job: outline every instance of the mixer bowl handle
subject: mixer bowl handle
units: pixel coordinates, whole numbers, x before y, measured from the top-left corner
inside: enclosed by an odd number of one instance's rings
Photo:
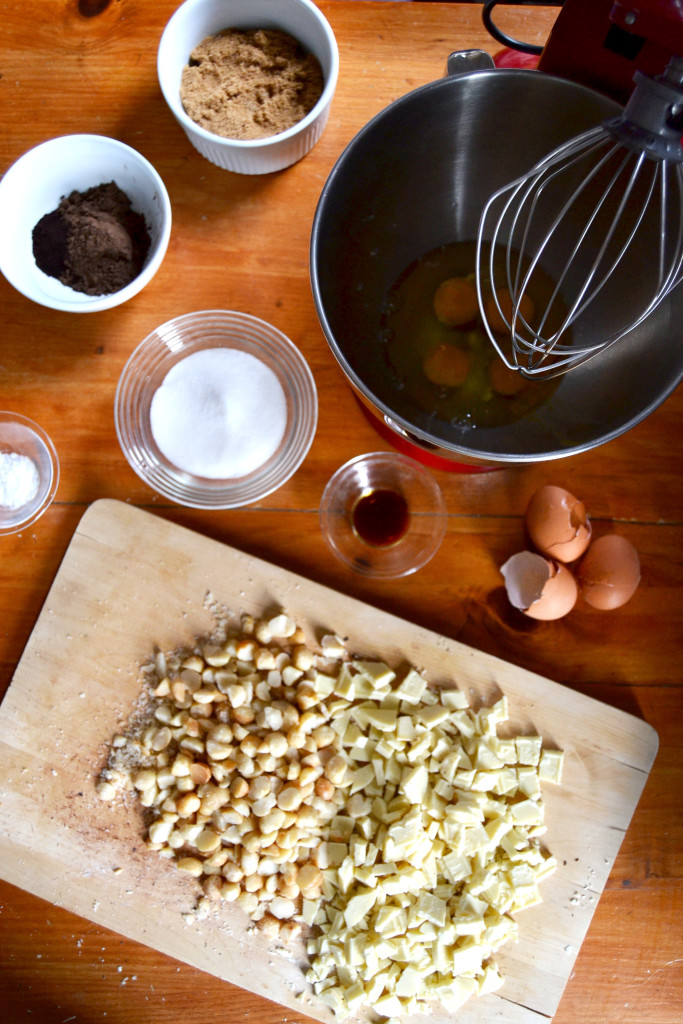
[[[472,72],[486,71],[495,69],[495,64],[492,57],[485,51],[477,49],[467,49],[469,50],[456,51],[449,54],[447,61],[446,70],[449,77]]]

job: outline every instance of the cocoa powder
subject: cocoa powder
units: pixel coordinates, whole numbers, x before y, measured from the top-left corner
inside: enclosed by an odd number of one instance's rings
[[[315,55],[306,52],[296,39],[280,29],[230,29],[205,39],[192,51],[188,65],[182,71],[180,97],[187,115],[203,128],[221,137],[244,140],[263,138],[283,132],[303,119],[315,105],[323,91],[324,81],[321,67]]]
[[[130,198],[112,180],[82,192],[75,191],[61,200],[59,206],[39,220],[33,230],[33,253],[37,265],[44,273],[56,278],[76,291],[91,295],[109,294],[118,291],[137,277],[143,267],[150,245],[149,233],[143,216],[132,209]]]

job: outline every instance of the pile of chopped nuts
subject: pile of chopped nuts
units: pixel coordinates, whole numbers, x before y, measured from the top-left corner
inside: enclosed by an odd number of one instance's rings
[[[127,733],[116,737],[98,784],[99,798],[109,801],[131,786],[150,817],[146,845],[197,879],[203,891],[199,909],[221,900],[235,902],[268,938],[305,939],[310,965],[306,980],[340,1020],[365,1004],[389,1019],[428,1010],[434,1000],[452,1011],[473,995],[495,990],[502,982],[491,955],[518,934],[514,912],[540,901],[538,885],[557,865],[538,842],[545,829],[540,782],[561,780],[562,752],[543,749],[540,736],[497,737],[497,726],[508,718],[505,698],[475,713],[459,689],[432,690],[419,672],[411,667],[400,677],[384,662],[351,657],[338,636],[326,635],[314,651],[290,616],[283,613],[259,621],[247,615],[222,643],[202,643],[179,655],[157,655],[145,675],[149,709]]]

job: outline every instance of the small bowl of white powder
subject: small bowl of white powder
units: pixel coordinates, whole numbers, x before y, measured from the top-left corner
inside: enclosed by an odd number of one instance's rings
[[[35,522],[51,504],[57,489],[59,478],[59,463],[56,451],[50,438],[40,426],[29,419],[17,413],[2,411],[0,415],[0,535],[15,533]]]
[[[212,310],[181,315],[157,328],[135,349],[122,371],[115,397],[115,421],[118,438],[128,462],[141,479],[161,495],[187,507],[210,509],[236,508],[256,502],[284,484],[300,466],[311,445],[317,425],[317,394],[310,368],[295,345],[275,327],[254,316],[234,311]]]

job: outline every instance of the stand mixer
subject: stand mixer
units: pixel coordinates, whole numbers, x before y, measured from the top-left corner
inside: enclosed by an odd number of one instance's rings
[[[604,92],[622,98],[627,71],[633,78],[624,112],[560,145],[520,177],[496,191],[483,208],[477,239],[477,291],[487,334],[507,366],[530,378],[559,376],[588,360],[623,338],[643,321],[683,278],[683,56],[683,14],[676,0],[652,0],[644,11],[596,0],[567,0],[538,62],[538,69],[595,86],[597,77]],[[535,306],[534,281],[542,267],[556,284],[547,302]],[[580,55],[586,51],[598,62],[598,49],[608,56],[599,73]],[[607,323],[602,314],[607,296],[620,313]],[[484,21],[491,31],[492,0],[484,8]],[[494,31],[494,35],[520,49],[530,49]],[[579,31],[588,41],[576,49]],[[651,31],[653,42],[635,32]],[[610,68],[614,74],[611,83],[605,75]]]
[[[623,114],[623,106],[602,92],[558,75],[500,65],[480,50],[448,55],[447,74],[403,95],[384,108],[354,136],[336,162],[321,193],[311,231],[310,271],[312,292],[321,326],[332,352],[353,391],[390,442],[408,445],[417,460],[437,457],[460,473],[462,465],[486,468],[559,459],[595,448],[629,430],[656,409],[683,380],[683,345],[676,342],[683,326],[683,286],[673,288],[648,316],[619,343],[544,387],[528,389],[542,398],[530,413],[506,414],[512,403],[496,402],[502,420],[478,423],[470,408],[456,415],[437,415],[431,391],[424,396],[421,358],[449,336],[421,335],[419,345],[407,346],[409,364],[402,373],[394,361],[387,305],[398,280],[428,254],[464,244],[457,262],[437,269],[416,296],[430,305],[442,277],[472,275],[475,269],[476,239],[482,212],[492,195],[572,138]],[[612,333],[628,299],[646,309],[641,270],[652,263],[660,234],[651,226],[603,288],[591,309],[594,331],[576,339],[586,345]],[[472,389],[485,403],[491,367],[496,366],[507,382],[521,372],[507,370],[480,330],[465,342],[479,345],[482,373],[471,380]],[[543,252],[549,263],[537,303],[547,299],[567,260],[567,252]],[[568,218],[587,220],[578,202]],[[434,325],[426,308],[427,332]]]

